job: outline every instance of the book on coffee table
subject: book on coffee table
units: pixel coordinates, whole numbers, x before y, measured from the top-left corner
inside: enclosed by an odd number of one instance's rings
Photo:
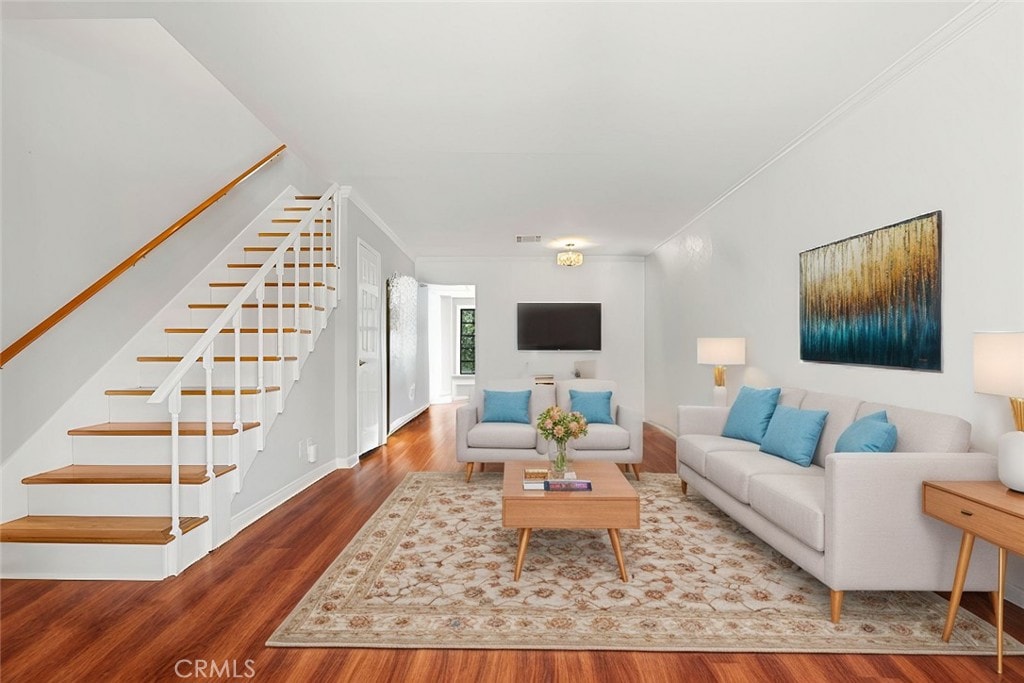
[[[592,491],[592,485],[590,480],[574,479],[553,479],[544,481],[544,491]]]

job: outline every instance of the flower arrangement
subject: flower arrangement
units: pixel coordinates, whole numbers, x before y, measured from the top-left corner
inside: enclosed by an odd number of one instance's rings
[[[556,442],[557,454],[552,465],[556,472],[565,470],[567,465],[566,445],[569,440],[585,436],[588,432],[588,424],[581,412],[572,412],[566,411],[557,406],[550,406],[539,415],[536,428],[545,439]]]

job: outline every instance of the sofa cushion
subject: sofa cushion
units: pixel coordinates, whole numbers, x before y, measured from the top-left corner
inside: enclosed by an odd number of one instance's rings
[[[597,423],[588,425],[588,435],[571,441],[568,443],[573,450],[624,450],[630,448],[630,435],[627,430],[617,425]]]
[[[760,446],[760,451],[781,457],[804,467],[810,465],[822,431],[828,412],[819,410],[805,410],[779,405],[775,410]]]
[[[514,391],[504,391],[484,390],[484,401],[481,422],[486,423],[513,423],[530,424],[529,406],[532,390]]]
[[[581,391],[569,389],[571,411],[580,412],[589,424],[614,424],[611,413],[611,403],[612,391]]]
[[[865,403],[860,407],[858,418],[882,410],[886,411],[888,421],[897,428],[897,440],[894,450],[898,452],[936,452],[959,453],[970,451],[971,424],[965,420],[956,416],[876,403]]]
[[[805,468],[783,459],[755,451],[718,451],[708,453],[706,457],[706,477],[727,493],[744,504],[749,504],[749,484],[752,476],[764,474],[795,474],[816,475],[823,469],[816,466]]]
[[[702,476],[706,476],[706,454],[715,451],[757,451],[758,445],[752,442],[715,435],[702,435],[692,434],[678,437],[676,450],[677,460],[695,471]]]
[[[472,448],[512,448],[535,449],[537,445],[537,431],[533,425],[527,424],[504,422],[483,422],[476,425],[469,430],[467,437],[468,446]]]
[[[572,410],[572,403],[569,392],[573,390],[585,392],[601,392],[608,391],[612,392],[610,400],[610,412],[613,423],[617,420],[618,398],[617,383],[611,380],[580,378],[581,379],[561,380],[555,384],[555,396],[558,406],[565,410]]]
[[[818,551],[824,551],[824,509],[825,489],[824,472],[816,467],[810,476],[775,474],[765,474],[754,476],[750,482],[750,507],[805,544]]]
[[[836,444],[835,452],[892,452],[897,440],[897,432],[896,427],[888,422],[886,411],[878,411],[857,420],[846,429],[839,438]]]
[[[799,407],[805,410],[826,410],[828,414],[813,460],[814,464],[823,466],[826,456],[835,451],[835,444],[841,434],[857,417],[857,412],[862,403],[860,399],[840,395],[814,392],[807,392]]]
[[[722,435],[727,437],[741,439],[760,444],[777,404],[781,388],[755,389],[744,385],[735,400],[726,422]]]

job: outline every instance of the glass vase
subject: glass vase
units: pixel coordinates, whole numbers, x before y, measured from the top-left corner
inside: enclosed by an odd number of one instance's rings
[[[567,453],[567,444],[564,442],[559,442],[555,441],[552,448],[549,452],[551,463],[553,478],[563,478],[570,465]]]

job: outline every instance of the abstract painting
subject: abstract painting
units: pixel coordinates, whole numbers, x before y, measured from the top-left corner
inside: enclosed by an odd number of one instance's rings
[[[941,210],[800,253],[800,360],[941,371]]]

